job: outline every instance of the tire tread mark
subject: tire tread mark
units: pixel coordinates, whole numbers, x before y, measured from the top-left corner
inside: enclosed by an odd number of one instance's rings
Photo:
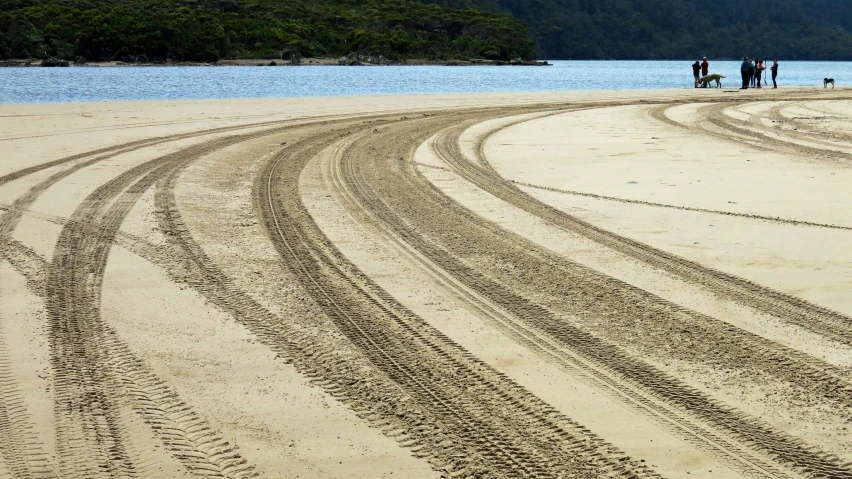
[[[707,209],[651,202],[626,198],[608,196],[591,193],[556,188],[514,180],[507,180],[514,184],[520,186],[570,195],[623,203],[672,209],[735,217],[739,217],[795,226],[807,226],[831,229],[846,230],[852,230],[852,227],[832,224],[812,222],[786,218],[718,210]]]
[[[553,317],[553,313],[508,291],[501,285],[470,270],[447,253],[422,242],[417,248],[427,254],[432,255],[435,262],[484,296],[564,342],[570,348],[583,354],[621,376],[638,382],[643,388],[670,403],[679,405],[686,411],[700,411],[704,418],[748,444],[773,456],[781,463],[801,472],[809,471],[816,463],[819,470],[832,470],[836,477],[852,477],[852,471],[840,464],[836,458],[816,450],[799,440],[779,431],[775,431],[764,423],[730,408],[683,384],[645,364],[634,360],[616,348],[568,324],[561,323]],[[826,378],[824,373],[818,370],[811,374],[813,382],[823,382],[824,389],[849,389],[835,378]],[[391,224],[396,224],[400,229],[399,235],[412,243],[419,241],[417,233],[391,218],[384,218]],[[390,180],[385,174],[379,182],[385,184]],[[379,167],[371,165],[365,169],[371,172]],[[470,163],[460,166],[476,169]],[[435,188],[424,180],[427,189]],[[471,215],[469,221],[476,222],[476,218]],[[445,160],[455,163],[444,154]],[[443,146],[454,142],[443,142]],[[494,188],[484,188],[488,191]]]
[[[59,171],[40,181],[10,205],[1,207],[6,212],[0,219],[0,255],[11,262],[28,280],[30,288],[40,296],[45,296],[46,279],[33,280],[35,271],[46,272],[47,268],[39,270],[37,266],[34,271],[24,271],[34,267],[35,262],[27,260],[33,258],[27,247],[12,239],[11,236],[21,216],[47,189],[76,172],[108,159],[144,148],[161,144],[167,142],[176,141],[220,133],[284,123],[289,121],[275,122],[266,121],[247,125],[231,126],[140,140],[90,151],[29,167],[0,177],[0,186],[9,182],[43,170],[77,161],[72,166]],[[32,429],[29,418],[17,416],[8,424],[13,424],[18,428],[14,435],[25,439],[27,430]],[[39,458],[45,454],[36,450],[32,446],[26,452],[35,458],[36,462],[42,462]],[[2,415],[3,404],[0,404],[0,415]],[[5,357],[0,354],[0,362]],[[12,457],[19,457],[16,452]]]
[[[266,121],[242,125],[221,127],[199,131],[137,140],[121,144],[109,146],[72,155],[38,164],[8,173],[0,177],[0,187],[7,183],[50,168],[78,160],[82,160],[97,155],[101,155],[100,160],[110,158],[120,154],[132,152],[146,147],[160,144],[164,142],[175,141],[206,135],[229,132],[241,129],[255,128],[274,125],[286,122],[286,121]],[[315,117],[319,119],[325,117]]]
[[[5,461],[6,465],[13,478],[38,479],[49,479],[55,477],[52,466],[47,456],[39,444],[34,433],[27,414],[22,392],[18,387],[9,361],[6,342],[2,338],[3,327],[0,323],[0,455]]]
[[[335,181],[336,188],[351,202],[350,213],[357,217],[364,216],[364,223],[376,228],[403,252],[432,276],[453,295],[480,312],[480,316],[510,337],[537,353],[551,363],[583,378],[590,384],[596,387],[645,416],[650,418],[667,430],[728,463],[732,468],[752,477],[788,477],[789,473],[769,462],[763,456],[747,450],[729,438],[725,438],[698,421],[690,414],[660,403],[654,395],[645,393],[606,370],[574,355],[535,328],[531,328],[524,320],[515,318],[457,280],[439,266],[431,252],[440,248],[430,242],[424,250],[416,249],[414,243],[407,243],[395,230],[374,214],[366,213],[377,200],[360,200],[371,196],[366,187],[355,179],[343,180],[343,171],[331,173],[342,178]],[[453,141],[441,138],[444,134],[439,134],[434,143]],[[337,154],[335,164],[340,169],[341,155]],[[445,171],[450,170],[442,167],[435,167]]]
[[[697,263],[595,226],[578,218],[538,201],[516,188],[502,187],[500,191],[506,191],[502,196],[527,211],[559,227],[581,235],[629,256],[661,269],[691,282],[705,287],[721,295],[733,298],[741,303],[777,317],[785,321],[844,344],[852,346],[852,319],[848,316],[785,293],[771,289],[750,280]],[[696,129],[670,119],[665,113],[667,105],[650,110],[652,117],[669,125],[688,130]],[[730,141],[731,137],[714,132],[708,133]],[[487,137],[480,140],[483,145]]]
[[[268,311],[250,296],[234,287],[232,280],[222,273],[191,236],[178,210],[174,194],[174,187],[177,177],[177,172],[164,180],[156,195],[157,213],[161,226],[177,249],[186,255],[186,269],[190,274],[185,280],[218,306],[232,315],[286,362],[294,364],[300,372],[313,379],[314,383],[346,404],[360,417],[389,436],[398,440],[402,446],[411,448],[415,456],[427,458],[437,470],[476,472],[480,470],[476,460],[466,461],[460,459],[458,442],[446,432],[444,427],[413,404],[395,383],[368,371],[373,365],[361,364],[362,360],[345,355],[344,347],[327,344],[328,336],[312,334],[309,330],[289,327],[289,322]],[[339,137],[341,131],[335,131],[330,137]],[[298,142],[288,148],[298,148]],[[317,135],[322,139],[328,135]],[[352,129],[354,124],[345,128]]]
[[[134,358],[113,332],[100,319],[99,306],[101,285],[110,247],[124,218],[145,191],[177,165],[244,139],[273,133],[281,128],[222,138],[155,159],[129,169],[95,190],[76,210],[60,233],[48,274],[47,293],[52,358],[56,379],[56,427],[62,477],[98,477],[102,474],[134,476],[145,473],[128,455],[123,445],[122,428],[116,412],[116,395],[109,385],[126,387],[136,401],[137,412],[152,423],[152,428],[170,448],[172,454],[180,460],[195,474],[242,478],[251,476],[253,469],[237,453],[225,454],[232,448],[220,439],[161,382],[142,369],[144,365]],[[167,429],[157,427],[156,420],[174,426]]]
[[[456,430],[465,437],[472,432],[466,418],[487,415],[492,420],[489,425],[477,419],[478,435],[466,438],[468,442],[484,449],[483,455],[505,466],[503,470],[510,470],[514,467],[500,451],[511,451],[510,441],[501,440],[501,436],[512,435],[510,421],[498,422],[499,416],[493,413],[485,391],[493,391],[500,399],[514,405],[527,404],[521,410],[541,433],[529,435],[566,439],[575,435],[590,435],[587,429],[572,423],[551,408],[538,402],[505,376],[492,370],[411,313],[366,277],[326,240],[306,211],[297,195],[296,179],[307,160],[292,160],[283,166],[286,156],[271,161],[258,183],[258,206],[270,232],[270,236],[294,273],[301,277],[318,302],[324,302],[340,328],[374,358],[374,362],[391,374],[427,407],[453,413]],[[424,362],[421,355],[420,363],[431,369],[434,361],[449,362],[448,370],[475,371],[459,375],[470,380],[489,381],[481,390],[477,405],[465,404],[466,397],[440,399],[436,396],[443,388],[431,391],[417,392],[427,383],[410,379],[429,372],[404,367],[405,362],[417,360],[421,346],[433,352],[435,360]],[[595,439],[587,438],[579,443],[599,442],[600,446],[582,447],[574,453],[591,463],[605,464],[619,453]],[[602,467],[616,475],[653,474],[640,468],[617,466],[611,464]],[[349,294],[367,297],[359,304],[348,298]],[[378,324],[383,316],[390,322],[380,330]],[[553,473],[536,466],[529,466],[548,476]],[[548,413],[536,419],[542,406]],[[375,313],[365,309],[364,305],[376,307]],[[482,411],[471,415],[465,411],[470,409]],[[445,388],[454,389],[445,381],[441,381]],[[412,140],[406,135],[402,135],[410,146]],[[437,374],[429,379],[433,382],[442,375]],[[602,447],[609,452],[592,452]],[[409,345],[401,351],[399,342]],[[502,423],[503,431],[493,430]],[[453,120],[440,118],[440,124]],[[340,281],[344,286],[336,286],[333,281]],[[486,372],[495,379],[487,380]],[[484,434],[488,442],[481,442]],[[418,130],[416,138],[424,133]],[[388,336],[391,332],[399,338]],[[340,291],[341,287],[352,291]],[[416,342],[405,338],[406,334]],[[559,456],[549,455],[554,460]]]

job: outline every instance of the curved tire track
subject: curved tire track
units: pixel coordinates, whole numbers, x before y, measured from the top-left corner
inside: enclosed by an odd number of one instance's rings
[[[485,224],[475,216],[461,212],[459,218],[453,222],[445,221],[444,233],[426,227],[427,234],[416,230],[434,217],[429,211],[441,211],[442,219],[453,213],[453,206],[438,192],[431,196],[429,184],[404,184],[417,174],[409,170],[407,176],[399,172],[401,166],[387,157],[374,162],[364,161],[372,151],[381,151],[380,147],[361,147],[346,154],[352,165],[343,169],[350,172],[346,180],[353,191],[361,191],[363,208],[369,209],[415,249],[467,286],[528,324],[561,342],[564,346],[578,353],[669,403],[695,414],[748,444],[777,457],[778,461],[802,472],[814,467],[821,471],[830,471],[838,477],[852,477],[852,471],[841,465],[836,458],[811,450],[800,441],[770,428],[765,424],[719,403],[640,362],[629,357],[616,348],[556,318],[553,313],[508,289],[503,284],[478,273],[469,266],[471,260],[458,260],[452,252],[441,249],[456,240],[488,245],[482,248],[494,251],[505,233],[495,230],[490,240],[485,236],[471,236],[476,228],[487,230],[495,227]],[[535,260],[524,253],[524,258],[505,261],[516,266]],[[515,246],[503,246],[521,251],[536,249],[521,241]],[[811,374],[812,380],[825,381],[821,370]],[[426,240],[425,236],[441,236],[441,244]],[[523,276],[527,282],[537,275],[531,271]],[[440,141],[439,146],[458,145],[453,141]],[[399,132],[398,138],[407,138],[411,132]],[[407,190],[420,192],[406,196],[399,192]],[[828,390],[834,386],[829,380],[825,385]],[[464,129],[463,125],[456,128],[458,133]]]
[[[714,269],[606,230],[537,200],[501,177],[490,165],[483,169],[476,168],[467,161],[461,159],[454,168],[457,172],[480,188],[509,203],[559,228],[582,236],[635,259],[753,308],[780,318],[790,323],[847,345],[852,345],[852,318],[802,299],[766,287],[749,280],[718,270]],[[652,117],[678,128],[694,129],[667,118],[663,112],[670,106],[663,106],[652,109]],[[479,142],[479,162],[488,165],[481,147],[495,131],[483,136]],[[733,138],[723,135],[727,141]]]
[[[358,181],[357,165],[343,160],[344,152],[339,150],[335,156],[330,174],[332,182],[353,216],[361,218],[365,226],[375,228],[395,247],[412,262],[420,267],[450,294],[478,314],[480,318],[549,362],[574,375],[638,413],[649,418],[673,434],[718,458],[735,470],[752,477],[789,477],[789,472],[782,469],[759,453],[750,450],[720,432],[696,419],[693,414],[660,400],[653,392],[649,393],[627,381],[607,367],[589,360],[525,319],[505,310],[487,298],[483,291],[494,289],[494,285],[485,285],[478,289],[469,287],[470,283],[458,278],[458,263],[434,244],[424,247],[425,239],[411,240],[417,235],[409,231],[403,235],[398,221],[376,212],[376,204],[381,202],[371,192],[365,181]]]
[[[15,241],[11,237],[20,218],[33,203],[52,186],[81,170],[117,156],[164,143],[272,125],[292,123],[291,121],[275,122],[266,121],[252,124],[224,127],[173,135],[144,139],[77,154],[25,168],[0,177],[0,186],[7,183],[47,169],[72,163],[74,164],[51,175],[32,186],[26,193],[4,208],[5,212],[0,219],[0,256],[8,261],[27,278],[30,289],[40,296],[45,296],[46,280],[34,279],[46,274],[47,268],[40,268],[28,248]],[[9,466],[18,477],[31,477],[28,470],[32,470],[36,477],[43,477],[47,474],[52,474],[52,466],[42,465],[47,461],[37,442],[31,436],[32,423],[21,406],[22,400],[17,387],[10,377],[0,385],[0,450],[10,457]],[[157,425],[168,436],[168,431],[182,430],[178,427],[161,427],[170,420],[146,417],[145,420]],[[129,353],[123,346],[115,344],[115,352],[125,357],[121,364],[130,364]],[[0,348],[0,375],[4,374],[1,365],[8,362],[4,348]],[[26,449],[18,450],[15,445],[20,440],[28,444]],[[148,377],[144,382],[150,386],[160,381]],[[27,470],[23,462],[27,457],[34,465]],[[19,439],[18,440],[2,441],[3,435]],[[182,440],[175,440],[172,444],[188,443]],[[187,449],[183,446],[174,446],[181,450]],[[163,396],[158,392],[154,396]]]
[[[148,372],[100,319],[99,306],[101,285],[110,247],[124,218],[145,191],[172,170],[200,156],[249,138],[272,134],[282,129],[281,128],[215,140],[149,161],[130,169],[98,188],[79,206],[60,233],[49,270],[46,291],[53,367],[56,380],[56,428],[61,477],[137,476],[146,474],[126,451],[124,433],[118,412],[121,395],[114,389],[123,390],[135,401],[134,408],[149,422],[172,453],[196,474],[239,478],[252,476],[252,470],[233,448],[219,438],[160,381]]]
[[[292,152],[272,159],[257,182],[257,206],[273,241],[289,268],[344,333],[380,369],[390,376],[430,415],[437,418],[446,430],[458,439],[471,456],[480,457],[489,474],[513,477],[557,477],[561,472],[596,476],[605,471],[618,476],[649,475],[647,471],[618,459],[619,453],[539,401],[503,376],[477,360],[401,306],[364,276],[327,242],[301,205],[297,193],[297,175],[312,156]],[[411,128],[404,144],[416,144],[416,138],[424,139],[424,129],[456,120],[452,114],[435,119],[401,122]],[[516,409],[506,412],[502,405],[509,403]],[[331,143],[320,143],[321,150]]]
[[[255,181],[256,209],[288,272],[296,278],[350,342],[346,345],[293,325],[238,289],[192,238],[178,211],[173,189],[183,169],[204,154],[257,137],[283,132],[285,126],[211,141],[138,165],[95,190],[65,223],[51,263],[41,263],[27,248],[8,237],[22,212],[51,185],[80,169],[113,156],[174,139],[284,123],[267,122],[139,141],[60,159],[1,176],[0,185],[42,170],[78,160],[82,161],[45,179],[8,208],[0,224],[0,249],[36,292],[45,295],[49,311],[52,361],[56,375],[56,414],[61,477],[142,477],[154,475],[127,447],[122,409],[126,400],[189,470],[199,476],[248,477],[255,473],[234,448],[223,441],[130,351],[99,317],[100,290],[111,244],[123,239],[117,228],[143,193],[156,184],[157,216],[175,251],[163,253],[138,244],[142,256],[174,272],[185,267],[186,275],[175,274],[241,322],[269,347],[363,417],[452,477],[560,477],[566,473],[590,477],[654,477],[652,472],[627,460],[621,453],[472,356],[391,298],[332,246],[300,204],[297,177],[307,162],[321,151],[335,145],[340,149],[339,179],[354,200],[389,224],[396,241],[407,243],[433,265],[433,274],[447,274],[479,296],[478,308],[500,307],[515,324],[501,326],[517,339],[574,368],[600,367],[595,377],[639,402],[634,386],[663,401],[646,408],[661,417],[680,407],[679,428],[702,429],[689,415],[695,412],[709,423],[810,477],[852,477],[847,465],[720,404],[634,360],[615,347],[574,328],[530,298],[525,290],[495,281],[400,218],[393,202],[374,195],[382,181],[403,181],[405,187],[453,212],[452,207],[418,177],[409,160],[416,145],[435,132],[443,131],[443,155],[453,169],[532,210],[545,219],[657,265],[661,264],[694,281],[705,281],[722,294],[740,294],[754,303],[768,302],[789,316],[806,310],[819,318],[801,319],[827,334],[851,338],[844,326],[849,317],[833,318],[755,285],[742,285],[720,273],[695,265],[548,210],[489,169],[472,167],[459,158],[457,123],[533,110],[505,108],[399,119],[399,114],[345,119],[305,127],[306,138],[279,150]],[[799,374],[795,380],[848,405],[851,397],[845,379],[808,358],[769,346],[763,354]],[[21,447],[4,439],[7,417],[5,406],[16,401],[0,401],[0,451],[16,477],[40,477],[37,468],[7,456]],[[760,462],[728,443],[729,459],[754,474],[786,475],[770,461]],[[580,353],[589,363],[566,362],[565,349]],[[705,428],[700,439],[724,443],[727,439]],[[0,400],[6,395],[3,357],[0,353]],[[508,235],[495,230],[495,237],[507,245],[520,245]],[[637,103],[629,102],[570,106],[575,109]],[[733,331],[736,341],[757,341]],[[533,333],[558,341],[557,349]]]

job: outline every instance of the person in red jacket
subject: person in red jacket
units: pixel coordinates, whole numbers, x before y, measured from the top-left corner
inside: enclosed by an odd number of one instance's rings
[[[709,63],[706,57],[703,57],[703,60],[701,64],[701,68],[702,76],[707,76],[709,72]],[[701,86],[703,87],[707,87],[710,83],[706,83]]]

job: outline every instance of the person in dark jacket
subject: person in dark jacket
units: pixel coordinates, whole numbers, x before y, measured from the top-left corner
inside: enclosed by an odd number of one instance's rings
[[[695,88],[699,88],[699,83],[701,67],[700,63],[697,59],[694,64],[692,66],[694,77],[694,86]]]
[[[742,85],[741,89],[748,89],[749,86],[751,65],[749,61],[747,56],[744,56],[741,66]]]
[[[765,74],[766,66],[764,60],[758,60],[756,66],[756,70],[755,74],[756,78],[756,88],[762,88],[761,83],[762,79],[765,80]]]
[[[773,64],[771,68],[772,81],[775,89],[776,88],[777,90],[777,84],[776,80],[778,72],[778,60],[776,59]]]

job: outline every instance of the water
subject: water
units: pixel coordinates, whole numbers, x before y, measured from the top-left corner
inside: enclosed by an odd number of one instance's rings
[[[491,66],[466,66],[462,67],[426,66],[347,67],[327,66],[273,67],[140,67],[0,68],[0,103],[29,103],[122,100],[209,99],[224,98],[330,96],[335,95],[456,93],[481,92],[517,92],[570,90],[692,88],[691,61],[554,61],[550,67]],[[822,86],[823,77],[835,77],[839,86],[852,80],[852,62],[780,62],[779,85]],[[711,72],[724,74],[723,87],[738,87],[740,82],[739,61],[711,61]]]

